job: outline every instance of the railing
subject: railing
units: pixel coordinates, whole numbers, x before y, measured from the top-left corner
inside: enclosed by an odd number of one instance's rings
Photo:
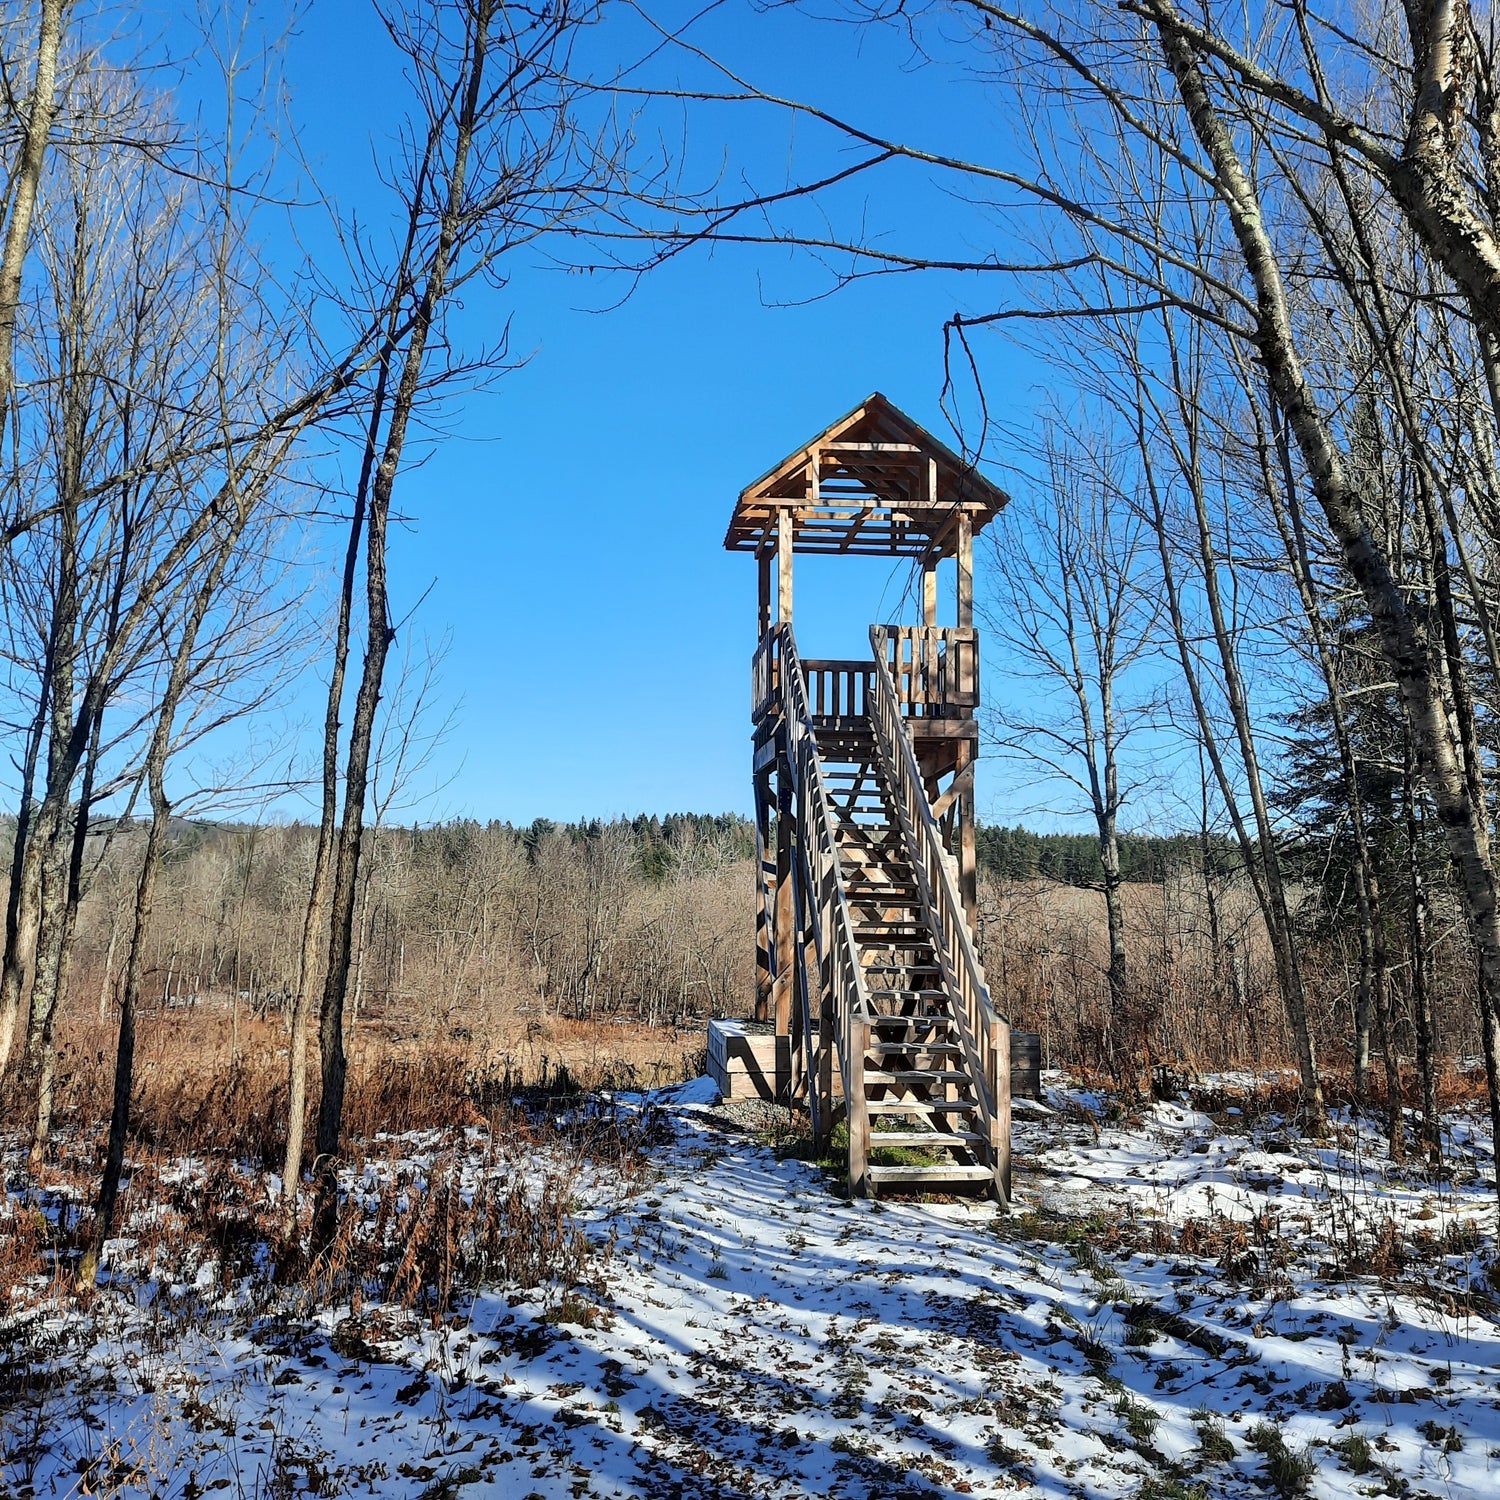
[[[970,628],[902,627],[882,629],[886,644],[884,656],[903,717],[912,718],[970,718],[978,705],[978,633]],[[873,666],[865,661],[810,659],[802,663],[809,710],[814,717],[858,718],[867,715],[873,692]],[[780,689],[780,643],[784,636],[783,628],[775,625],[759,643],[752,662],[752,718],[757,725],[775,708]]]
[[[873,677],[873,665],[867,661],[810,660],[803,663],[809,710],[814,717],[859,718],[866,715]]]
[[[981,1122],[1001,1198],[1009,1202],[1010,1182],[1009,1025],[994,1010],[957,887],[955,861],[946,849],[922,780],[889,661],[893,633],[877,626],[870,631],[876,665],[870,715],[876,747],[884,762],[906,848],[918,881],[918,891],[935,945],[945,987],[953,1002],[961,1043],[980,1107]]]
[[[806,909],[821,976],[822,1004],[833,1007],[832,1030],[838,1051],[849,1138],[849,1178],[851,1194],[864,1193],[868,1151],[868,1122],[864,1090],[864,1059],[870,1042],[871,1011],[839,863],[836,824],[819,760],[805,678],[790,630],[780,625],[771,632],[777,638],[788,752],[797,789],[806,864]],[[825,1034],[830,1028],[824,1015],[820,1028]]]
[[[778,649],[781,633],[779,627],[774,627],[760,640],[752,659],[752,722],[759,725],[773,707],[780,690]]]
[[[893,627],[881,629],[885,645],[876,649],[877,659],[885,663],[891,676],[894,695],[903,715],[910,718],[971,717],[978,704],[978,633],[973,628]]]

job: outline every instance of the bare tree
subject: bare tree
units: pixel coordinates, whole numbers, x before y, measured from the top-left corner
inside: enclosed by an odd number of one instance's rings
[[[13,489],[47,497],[24,528],[14,531],[3,559],[14,670],[28,725],[0,992],[0,1070],[12,1059],[16,1032],[25,1016],[26,1080],[36,1091],[35,1155],[45,1146],[51,1107],[54,1025],[67,985],[91,815],[97,804],[145,781],[143,756],[150,741],[166,644],[157,625],[196,589],[225,515],[235,504],[235,475],[283,465],[310,423],[339,414],[339,400],[374,364],[370,327],[354,328],[348,349],[325,362],[308,344],[307,308],[281,297],[257,264],[234,200],[251,200],[227,141],[221,185],[203,175],[215,145],[199,141],[194,175],[174,170],[168,103],[102,67],[81,67],[72,83],[69,110],[98,127],[53,161],[42,182],[35,263],[43,274],[17,336],[37,377],[4,480]]]
[[[141,995],[145,942],[153,914],[156,883],[173,808],[166,791],[166,773],[184,697],[195,687],[217,699],[226,693],[234,677],[235,654],[226,647],[236,631],[233,613],[216,621],[217,635],[205,653],[199,639],[215,609],[223,609],[226,577],[244,562],[240,548],[246,532],[257,516],[276,472],[273,465],[269,472],[230,475],[233,506],[205,558],[206,570],[175,625],[175,639],[144,766],[152,815],[138,876],[121,993],[111,1121],[90,1243],[78,1270],[81,1284],[92,1284],[112,1225],[123,1167],[133,1079],[136,1020]],[[251,601],[248,617],[255,620],[258,607]],[[173,630],[171,622],[162,621],[163,633]],[[259,558],[251,555],[251,575]]]
[[[990,531],[989,597],[980,608],[985,625],[1007,653],[1005,697],[990,709],[989,736],[1008,757],[1030,763],[1046,779],[1060,781],[1075,790],[1092,818],[1098,839],[1108,940],[1108,977],[1113,1025],[1126,1051],[1150,1056],[1150,1017],[1135,1012],[1129,985],[1118,822],[1135,786],[1122,778],[1122,760],[1135,733],[1149,726],[1155,705],[1149,681],[1142,691],[1145,658],[1153,651],[1162,595],[1154,579],[1154,554],[1143,520],[1123,488],[1128,481],[1103,429],[1072,431],[1055,421],[1044,426],[1039,453],[1044,474],[1035,494],[1011,503],[1003,526]]]
[[[449,354],[444,324],[456,290],[475,275],[497,276],[504,253],[589,213],[613,188],[619,163],[582,133],[573,109],[578,90],[567,64],[579,29],[593,13],[590,0],[531,13],[503,7],[495,0],[432,0],[415,10],[384,13],[385,28],[404,60],[416,97],[398,176],[404,226],[399,253],[386,273],[376,275],[366,300],[385,330],[366,404],[348,557],[352,566],[363,546],[366,647],[342,767],[343,802],[336,832],[330,816],[352,596],[353,568],[347,565],[325,729],[324,837],[319,856],[328,888],[314,891],[314,925],[324,925],[317,907],[326,899],[327,944],[319,1019],[321,1082],[317,1128],[318,1240],[327,1241],[336,1208],[334,1168],[340,1146],[345,1080],[344,1017],[353,948],[353,927],[374,730],[387,654],[393,637],[386,550],[391,504],[412,427],[436,391],[455,376],[493,372],[504,365],[503,344],[465,363]]]

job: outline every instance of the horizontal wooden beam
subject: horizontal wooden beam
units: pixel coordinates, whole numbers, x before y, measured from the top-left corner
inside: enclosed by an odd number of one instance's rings
[[[921,455],[924,450],[916,444],[897,442],[869,442],[835,441],[819,445],[819,452],[849,453],[864,454]]]
[[[979,740],[977,721],[971,719],[948,719],[909,717],[905,722],[914,740]]]

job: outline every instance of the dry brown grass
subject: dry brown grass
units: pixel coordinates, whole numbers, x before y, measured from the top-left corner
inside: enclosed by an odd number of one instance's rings
[[[1276,1072],[1266,1071],[1251,1085],[1227,1082],[1208,1086],[1194,1082],[1191,1089],[1194,1106],[1208,1113],[1217,1115],[1233,1105],[1248,1120],[1272,1114],[1295,1117],[1301,1097],[1298,1075],[1289,1067]],[[1466,1067],[1451,1059],[1442,1059],[1436,1067],[1435,1082],[1439,1110],[1444,1111],[1488,1103],[1484,1068],[1476,1061]],[[1358,1104],[1352,1070],[1346,1065],[1323,1065],[1319,1068],[1326,1101],[1332,1107],[1350,1107]],[[1402,1069],[1402,1104],[1408,1110],[1421,1106],[1420,1078],[1409,1062]],[[1377,1066],[1371,1069],[1369,1090],[1363,1103],[1367,1108],[1387,1108],[1384,1071]],[[1097,1087],[1108,1088],[1105,1079],[1097,1078]]]
[[[678,1037],[630,1038],[620,1057],[605,1038],[573,1025],[535,1056],[429,1040],[366,1038],[351,1061],[340,1219],[330,1245],[311,1254],[311,1195],[304,1195],[295,1232],[287,1236],[269,1173],[279,1170],[285,1137],[285,1041],[274,1024],[245,1029],[231,1048],[215,1016],[190,1012],[158,1017],[145,1047],[116,1229],[126,1250],[115,1275],[238,1295],[280,1312],[304,1313],[330,1304],[386,1304],[441,1318],[482,1280],[570,1295],[587,1288],[593,1251],[571,1216],[584,1169],[606,1167],[625,1188],[640,1179],[662,1127],[655,1111],[616,1110],[585,1092],[606,1084],[676,1080],[684,1065]],[[0,1241],[0,1304],[18,1311],[73,1296],[72,1276],[90,1236],[108,1100],[93,1027],[75,1026],[68,1035],[59,1127],[45,1171],[22,1185]],[[0,1396],[22,1376],[22,1364],[0,1339]],[[18,1164],[22,1100],[12,1100],[4,1145]]]
[[[483,1123],[510,1099],[567,1096],[667,1086],[702,1071],[702,1032],[520,1017],[465,1038],[360,1023],[351,1039],[344,1128],[350,1141],[371,1141],[376,1135]],[[154,1011],[141,1018],[131,1128],[135,1145],[169,1155],[208,1149],[271,1168],[279,1167],[285,1146],[287,1032],[281,1020],[234,1019],[227,1003],[204,1002],[189,1008]],[[58,1131],[76,1137],[98,1137],[111,1109],[114,1033],[92,1017],[74,1015],[66,1019],[60,1035]],[[0,1102],[0,1123],[14,1128],[25,1118],[27,1101],[12,1093]],[[316,1057],[308,1118],[317,1113]]]

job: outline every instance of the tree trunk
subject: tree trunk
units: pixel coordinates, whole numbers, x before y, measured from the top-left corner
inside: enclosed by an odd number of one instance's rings
[[[35,76],[18,169],[13,184],[4,244],[0,257],[0,443],[6,432],[15,379],[14,368],[16,329],[22,290],[22,276],[56,105],[57,72],[64,17],[70,0],[42,0]]]
[[[315,1241],[321,1248],[331,1242],[337,1220],[336,1163],[340,1145],[347,1062],[343,1044],[344,1010],[350,975],[352,930],[372,744],[386,658],[393,635],[389,619],[386,542],[390,506],[410,421],[420,392],[427,341],[443,299],[464,210],[464,188],[473,138],[481,111],[486,59],[496,0],[478,0],[469,24],[469,51],[440,226],[408,340],[379,463],[374,472],[366,529],[366,655],[351,728],[346,765],[343,817],[336,848],[329,917],[329,940],[319,1031],[322,1078],[316,1140],[318,1159]],[[413,222],[430,210],[419,198],[411,204]]]
[[[114,975],[114,964],[119,937],[120,921],[123,911],[122,902],[116,901],[112,913],[109,937],[103,964],[103,972],[99,991],[98,1018],[101,1024],[108,1020],[109,1013],[109,1005]]]
[[[84,865],[95,774],[100,748],[101,722],[96,717],[72,831],[61,910],[52,914],[53,931],[45,932],[35,985],[43,1018],[35,1113],[29,1163],[33,1171],[40,1169],[49,1140],[55,1099],[54,1085],[56,1063],[54,1030],[58,1011],[68,994],[79,906],[84,882]]]
[[[327,889],[337,814],[339,715],[343,697],[349,647],[353,596],[360,543],[364,525],[370,461],[377,425],[384,407],[390,348],[388,342],[377,379],[372,422],[361,481],[357,488],[346,551],[323,736],[323,800],[307,908],[304,918],[289,1028],[289,1089],[286,1150],[283,1166],[282,1205],[282,1236],[287,1240],[294,1234],[306,1128],[308,1015],[327,916]]]
[[[1108,982],[1112,1017],[1111,1030],[1118,1028],[1126,1033],[1125,1039],[1132,1052],[1139,1048],[1147,1081],[1151,1075],[1151,1060],[1149,1026],[1144,1018],[1133,1014],[1128,987],[1127,955],[1118,841],[1113,815],[1097,819],[1109,948]]]
[[[1270,941],[1283,1008],[1298,1057],[1303,1124],[1310,1133],[1321,1134],[1326,1127],[1325,1105],[1306,1008],[1306,998],[1272,820],[1264,792],[1255,737],[1232,638],[1217,584],[1217,563],[1195,457],[1191,453],[1178,456],[1178,464],[1192,494],[1202,577],[1223,675],[1223,684],[1251,802],[1254,832],[1247,826],[1217,736],[1212,715],[1203,693],[1193,655],[1193,636],[1186,619],[1172,558],[1166,506],[1157,486],[1143,426],[1138,433],[1163,572],[1164,594],[1178,659],[1197,721],[1201,746],[1212,770],[1254,888]]]
[[[7,903],[4,956],[0,964],[0,1080],[6,1076],[11,1058],[31,958],[22,949],[21,932],[33,930],[34,909],[39,901],[40,848],[34,836],[34,780],[46,722],[50,673],[44,669],[40,705],[28,733],[23,766]]]
[[[1259,443],[1266,490],[1295,582],[1324,683],[1331,724],[1339,757],[1355,850],[1354,880],[1359,928],[1360,968],[1354,1019],[1353,1073],[1356,1097],[1364,1100],[1368,1086],[1369,1051],[1372,1023],[1379,1025],[1385,1062],[1389,1144],[1393,1160],[1405,1156],[1399,1062],[1390,1041],[1387,959],[1379,876],[1368,835],[1358,763],[1350,730],[1337,658],[1328,635],[1316,587],[1286,428],[1273,399],[1270,404],[1272,433],[1280,474],[1280,489],[1263,441]]]
[[[146,936],[149,926],[169,809],[153,787],[153,814],[139,875],[121,994],[111,1112],[105,1163],[95,1205],[94,1222],[88,1247],[81,1261],[78,1276],[80,1286],[92,1286],[97,1278],[102,1251],[112,1229],[123,1168],[133,1082],[137,1014],[140,998]]]

